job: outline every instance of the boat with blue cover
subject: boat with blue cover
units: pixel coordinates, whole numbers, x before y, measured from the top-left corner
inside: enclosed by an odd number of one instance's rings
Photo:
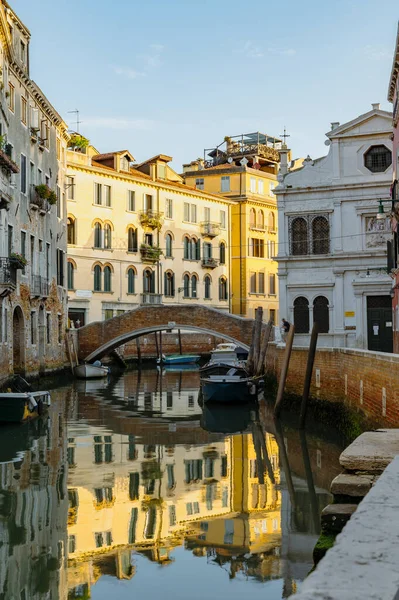
[[[197,363],[200,359],[200,355],[188,354],[184,355],[176,354],[167,355],[162,354],[162,356],[156,360],[158,364],[171,365],[177,365],[192,364]]]

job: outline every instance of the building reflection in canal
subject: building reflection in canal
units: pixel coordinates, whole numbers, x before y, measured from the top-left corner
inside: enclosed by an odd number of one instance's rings
[[[203,594],[207,584],[222,599],[244,591],[236,585],[244,585],[254,599],[265,595],[259,582],[276,582],[270,598],[288,597],[312,567],[311,552],[318,535],[320,509],[330,501],[326,490],[338,469],[339,446],[316,438],[301,439],[295,430],[276,431],[263,402],[260,416],[256,408],[202,410],[198,403],[198,373],[165,373],[146,371],[126,373],[123,377],[109,382],[83,383],[52,391],[53,403],[49,418],[20,428],[3,428],[0,446],[0,599],[64,600],[75,598],[110,598],[109,580],[128,586],[127,597],[146,584],[148,599],[158,595],[151,585],[164,586],[166,596],[187,597],[178,583],[185,573],[203,573],[198,593]]]

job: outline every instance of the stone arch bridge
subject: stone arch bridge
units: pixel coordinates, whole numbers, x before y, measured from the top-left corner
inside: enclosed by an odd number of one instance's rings
[[[169,331],[173,329],[190,330],[208,333],[239,344],[243,347],[248,349],[251,341],[254,319],[249,319],[200,305],[157,305],[155,306],[140,306],[121,315],[105,321],[91,323],[77,330],[79,359],[90,362],[101,358],[120,346],[138,337],[160,331]]]

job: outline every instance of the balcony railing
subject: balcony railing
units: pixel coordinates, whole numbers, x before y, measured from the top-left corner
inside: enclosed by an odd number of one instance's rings
[[[212,269],[216,268],[219,264],[219,260],[211,257],[206,257],[202,259],[201,264],[203,268],[208,268]]]
[[[219,235],[220,233],[220,223],[206,221],[200,224],[201,228],[201,234],[206,237],[215,237]]]
[[[49,292],[49,288],[48,281],[44,277],[37,275],[31,275],[31,296],[43,297],[47,297]]]
[[[14,174],[19,172],[19,168],[17,164],[12,160],[11,156],[11,152],[10,145],[6,144],[4,148],[0,148],[0,167],[4,169],[9,173],[14,173]]]
[[[142,293],[141,296],[141,304],[148,305],[158,305],[162,304],[162,294],[152,293]]]
[[[162,228],[163,220],[163,213],[155,211],[148,209],[149,210],[142,211],[139,215],[141,225],[146,228],[154,230],[156,229],[160,230]]]
[[[40,197],[36,190],[36,186],[32,183],[30,190],[30,205],[34,210],[38,209],[42,214],[46,213],[50,210],[51,206],[47,199]]]
[[[155,246],[150,246],[145,244],[141,244],[140,251],[142,262],[153,264],[159,261],[161,254],[162,256],[162,251],[159,247]]]
[[[0,296],[4,296],[16,289],[17,277],[17,270],[14,262],[12,259],[4,257],[5,258],[0,258]]]

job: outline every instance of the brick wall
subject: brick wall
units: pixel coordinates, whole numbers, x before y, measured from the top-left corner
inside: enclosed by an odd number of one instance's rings
[[[207,354],[218,344],[224,341],[220,338],[209,334],[193,333],[181,333],[182,352],[185,354],[189,353],[198,354]],[[162,352],[166,355],[179,353],[179,339],[177,333],[162,332]],[[157,357],[157,348],[155,340],[155,334],[149,334],[140,338],[141,357]],[[126,344],[120,349],[123,356],[127,359],[137,358],[137,351],[136,340]],[[158,346],[159,344],[159,332],[158,335]]]
[[[317,350],[312,378],[311,393],[313,397],[336,402],[342,402],[350,407],[358,410],[381,426],[399,427],[399,355],[353,349],[339,348],[335,349],[321,348]],[[293,348],[289,369],[286,387],[286,392],[302,395],[307,358],[307,348]],[[268,350],[267,363],[268,371],[278,377],[280,373],[284,349],[272,343]]]

